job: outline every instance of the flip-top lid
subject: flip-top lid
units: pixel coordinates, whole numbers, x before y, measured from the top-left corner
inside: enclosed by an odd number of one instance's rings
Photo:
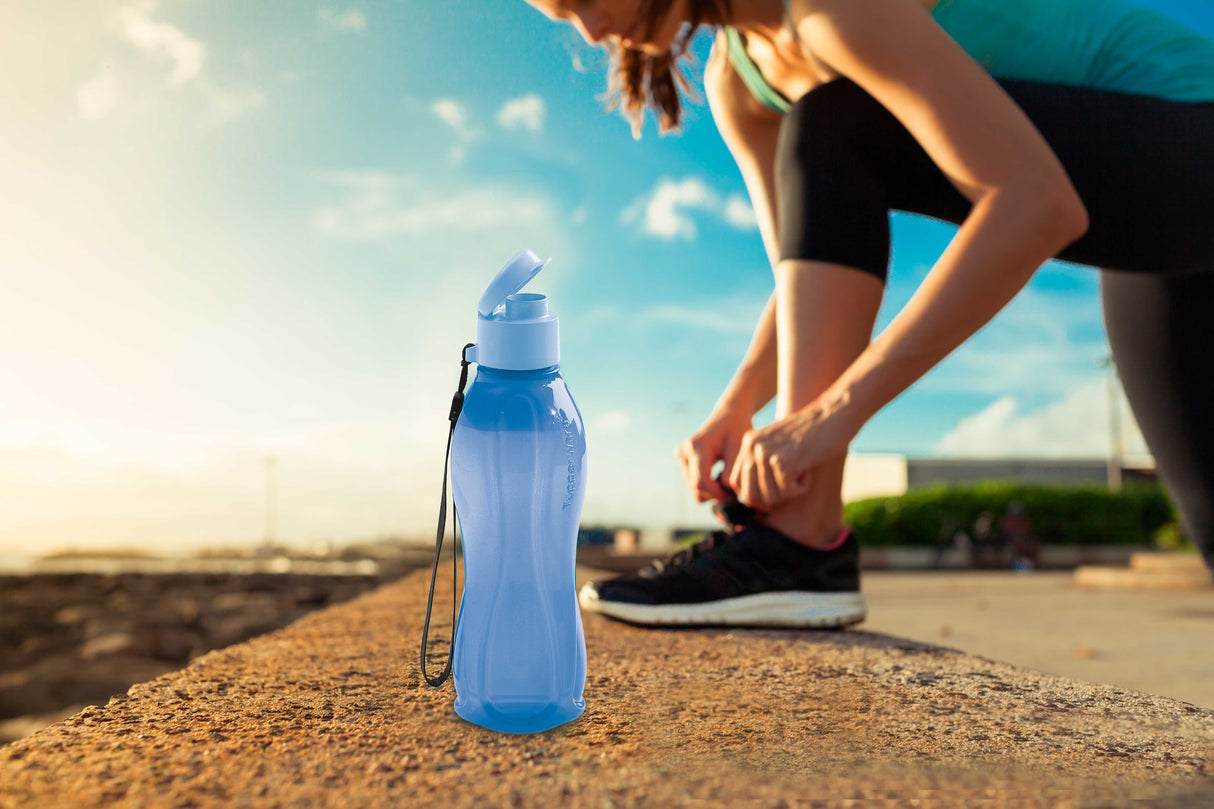
[[[498,273],[487,287],[478,304],[478,312],[481,317],[489,318],[495,309],[505,303],[507,297],[517,292],[529,282],[551,259],[541,260],[531,249],[523,249],[512,258]]]

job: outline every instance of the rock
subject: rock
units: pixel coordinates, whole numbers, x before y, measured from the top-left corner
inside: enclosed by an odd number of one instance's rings
[[[206,652],[287,625],[321,603],[331,603],[339,586],[347,588],[341,595],[359,595],[383,580],[374,575],[237,574],[202,571],[161,574],[40,573],[33,575],[0,575],[0,721],[28,716],[45,716],[74,705],[105,700],[137,683],[157,677]],[[222,610],[213,609],[217,599]]]
[[[56,622],[67,626],[70,626],[83,623],[86,619],[95,614],[96,607],[78,604],[65,607],[57,611],[54,616]]]
[[[210,611],[217,612],[231,612],[236,611],[248,613],[253,612],[271,612],[276,611],[279,605],[278,599],[273,593],[263,592],[228,592],[217,595],[211,602],[209,606]]]
[[[110,613],[98,610],[96,614],[89,617],[83,626],[83,636],[85,641],[117,634],[133,634],[137,631],[138,620],[130,614]]]
[[[174,626],[167,626],[159,629],[155,636],[155,640],[150,653],[159,659],[184,663],[191,659],[197,653],[205,649],[205,642],[199,633],[189,628]]]
[[[90,660],[100,656],[117,654],[129,651],[135,647],[136,641],[134,636],[125,632],[118,632],[91,639],[82,645],[79,651],[80,657]]]
[[[19,653],[25,657],[40,657],[51,651],[62,649],[70,643],[69,639],[57,634],[47,634],[30,637],[23,640],[18,648]]]

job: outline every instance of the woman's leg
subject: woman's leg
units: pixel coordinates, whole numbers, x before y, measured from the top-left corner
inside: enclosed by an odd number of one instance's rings
[[[1165,487],[1179,513],[1185,533],[1201,550],[1208,565],[1214,570],[1214,272],[1197,275],[1158,275],[1105,271],[1101,274],[1101,292],[1107,334],[1122,384]]]
[[[812,402],[831,385],[868,345],[884,290],[883,282],[871,274],[840,265],[813,261],[781,260],[775,269],[777,297],[778,365],[777,420]],[[815,466],[811,489],[804,495],[783,502],[770,511],[763,522],[804,544],[821,547],[832,543],[843,527],[842,485],[846,453]]]
[[[1009,81],[1005,87],[1054,148],[1087,205],[1094,227],[1063,256],[1106,268],[1101,274],[1101,294],[1107,336],[1122,384],[1169,497],[1179,513],[1185,532],[1203,552],[1207,564],[1214,568],[1214,350],[1214,211],[1214,103],[1178,103],[1149,97]]]
[[[847,138],[845,99],[827,85],[807,94],[792,107],[782,124],[776,167],[781,260],[776,267],[778,354],[777,418],[782,418],[813,401],[830,386],[868,345],[883,295],[885,271],[889,254],[888,212],[883,190],[863,165]],[[764,522],[803,544],[822,547],[835,540],[843,526],[842,483],[846,452],[811,469],[814,484],[805,495],[783,502],[769,512]]]

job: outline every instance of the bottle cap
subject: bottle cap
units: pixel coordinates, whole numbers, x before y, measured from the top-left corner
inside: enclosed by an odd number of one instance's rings
[[[507,297],[517,292],[531,280],[552,259],[542,260],[532,251],[525,248],[515,255],[497,274],[483,293],[478,304],[478,312],[483,317],[490,317],[498,306],[503,305]]]
[[[468,358],[482,366],[504,370],[533,370],[559,364],[559,329],[557,313],[549,311],[547,297],[539,293],[518,293],[551,259],[541,260],[532,250],[524,249],[514,256],[497,274],[486,289],[478,303],[477,344]]]

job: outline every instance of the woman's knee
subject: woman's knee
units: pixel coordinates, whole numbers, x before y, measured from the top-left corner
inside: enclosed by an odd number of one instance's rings
[[[854,82],[842,78],[817,87],[795,102],[782,124],[776,170],[781,258],[826,262],[860,269],[884,280],[889,257],[888,197],[882,176],[872,167],[869,152],[858,144],[857,136],[874,113],[884,109]]]
[[[811,279],[807,282],[821,292],[835,295],[834,300],[841,300],[848,304],[855,303],[864,305],[855,307],[848,305],[847,309],[864,309],[872,301],[879,307],[886,285],[886,274],[869,268],[856,266],[852,263],[790,257],[782,257],[773,268],[773,274],[777,284],[786,283],[793,279]]]

